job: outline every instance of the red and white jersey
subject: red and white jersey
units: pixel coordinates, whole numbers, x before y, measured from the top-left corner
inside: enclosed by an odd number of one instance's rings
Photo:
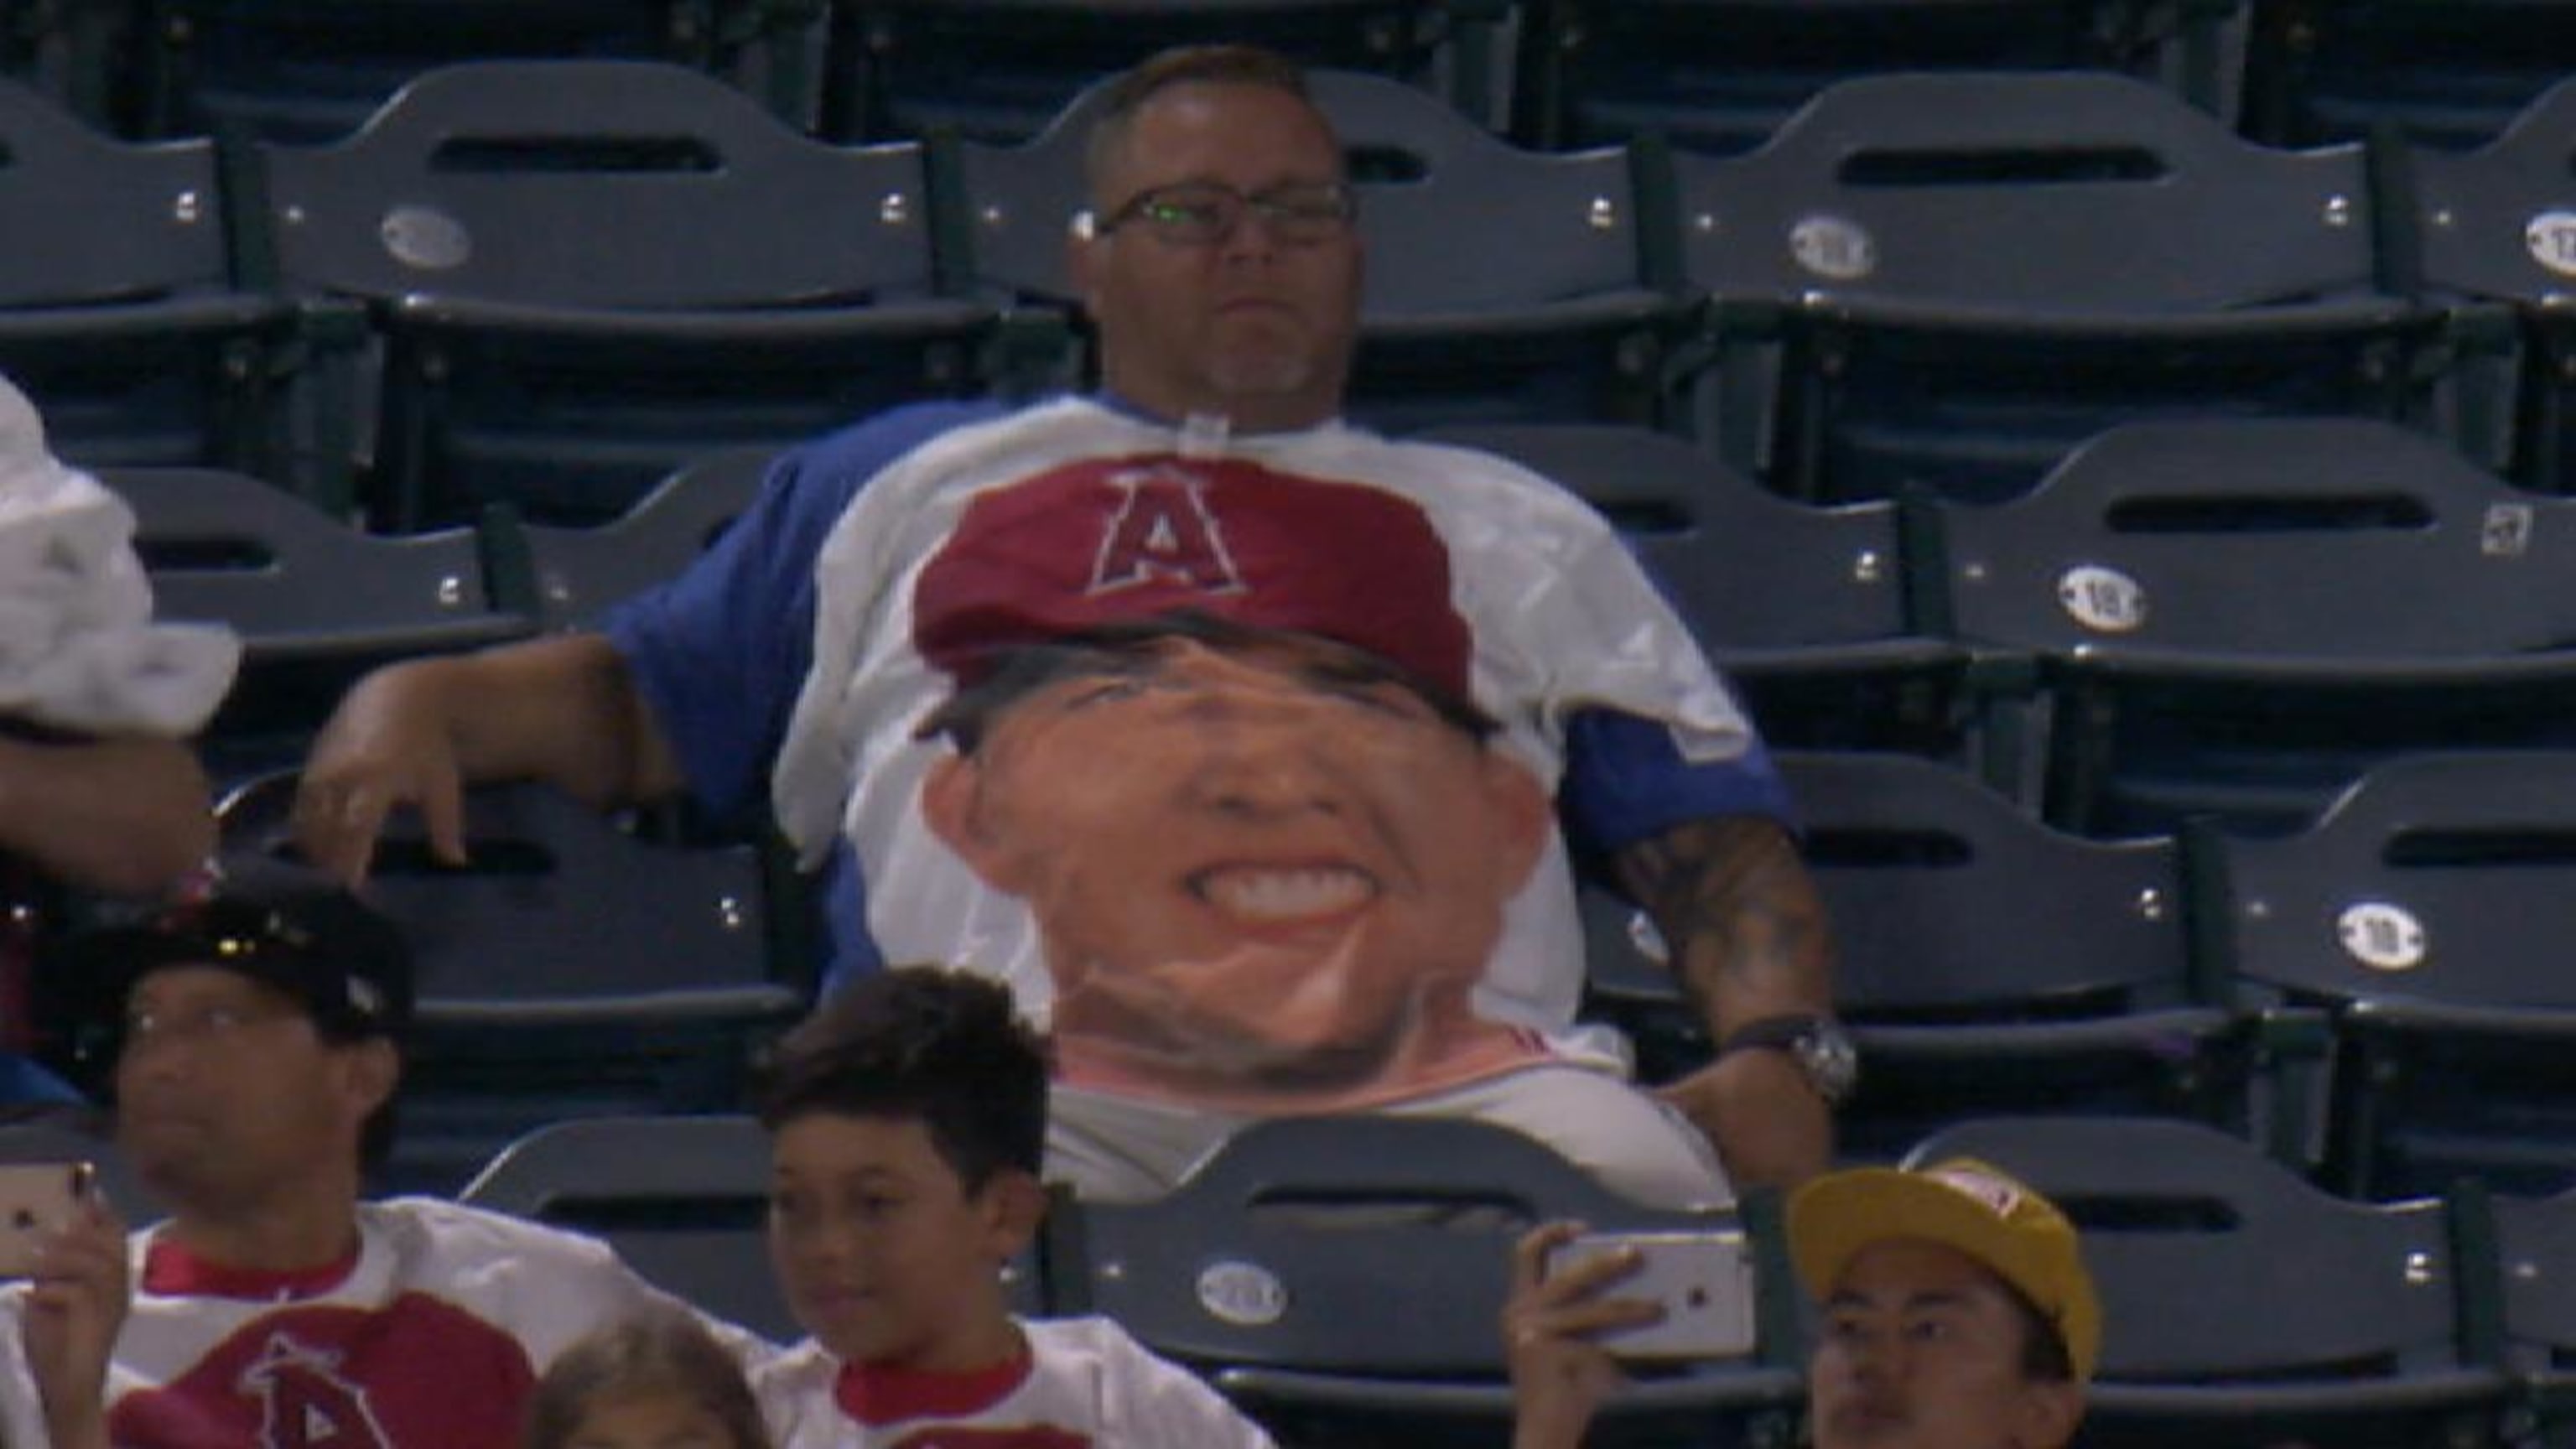
[[[755,1387],[777,1449],[1123,1449],[1273,1449],[1270,1437],[1190,1372],[1156,1356],[1106,1318],[1022,1322],[1031,1357],[984,1374],[914,1374],[840,1363],[810,1339],[754,1373]]]
[[[252,1284],[154,1248],[151,1228],[132,1236],[134,1302],[116,1343],[108,1384],[111,1441],[120,1449],[516,1449],[530,1388],[552,1358],[582,1334],[651,1303],[669,1301],[594,1239],[443,1200],[405,1198],[359,1206],[360,1246],[353,1260],[318,1274]],[[22,1287],[0,1298],[0,1421],[11,1449],[40,1449],[48,1442],[20,1343]]]
[[[873,477],[841,516],[820,553],[813,661],[773,771],[773,805],[810,862],[846,835],[866,885],[868,930],[886,961],[955,961],[1003,977],[1028,1013],[1068,1034],[1064,933],[1040,918],[1035,894],[1006,889],[943,841],[923,802],[952,745],[919,729],[957,687],[974,650],[1034,634],[1188,611],[1323,637],[1393,660],[1465,697],[1502,725],[1491,749],[1524,769],[1546,799],[1566,772],[1568,719],[1581,711],[1617,712],[1668,730],[1678,756],[1695,763],[1733,762],[1756,748],[1747,722],[1681,622],[1604,519],[1566,491],[1492,454],[1385,439],[1341,424],[1238,438],[1203,419],[1178,429],[1073,398],[939,435]],[[1551,818],[1515,886],[1459,908],[1495,919],[1454,1001],[1387,1029],[1374,1060],[1328,1081],[1287,1072],[1229,1082],[1217,1017],[1267,1015],[1293,1043],[1301,988],[1353,1000],[1319,969],[1281,968],[1267,978],[1279,1001],[1233,993],[1201,1014],[1124,1008],[1120,1019],[1200,1054],[1172,1072],[1189,1090],[1086,1075],[1079,1053],[1063,1052],[1062,1075],[1075,1085],[1253,1113],[1363,1109],[1552,1059],[1623,1068],[1624,1043],[1576,1023],[1583,943],[1566,840]],[[1244,898],[1261,909],[1325,893],[1351,876],[1328,844],[1276,859],[1216,853],[1187,888],[1234,869]],[[1118,970],[1217,980],[1189,959],[1103,965],[1090,979]],[[1163,882],[1136,882],[1140,903]]]

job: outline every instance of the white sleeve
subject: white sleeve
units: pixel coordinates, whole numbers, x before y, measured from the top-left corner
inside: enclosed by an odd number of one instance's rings
[[[26,1295],[23,1286],[0,1290],[0,1449],[46,1449],[48,1442],[38,1392],[24,1356],[22,1317]]]
[[[1150,1352],[1120,1330],[1104,1355],[1104,1372],[1108,1375],[1103,1442],[1126,1449],[1276,1449],[1270,1436],[1213,1388],[1187,1370]]]

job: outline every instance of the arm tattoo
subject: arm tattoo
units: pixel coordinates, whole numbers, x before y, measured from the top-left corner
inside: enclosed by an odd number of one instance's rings
[[[1770,819],[1746,816],[1693,821],[1620,851],[1615,863],[1621,883],[1651,916],[1667,943],[1673,968],[1696,1006],[1718,1031],[1757,1014],[1830,1010],[1829,937],[1820,902],[1786,831]]]

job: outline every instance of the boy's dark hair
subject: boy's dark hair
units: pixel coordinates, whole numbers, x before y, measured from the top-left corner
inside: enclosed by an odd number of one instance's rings
[[[918,965],[889,969],[836,993],[782,1041],[767,1075],[759,1117],[770,1132],[811,1113],[920,1120],[939,1154],[972,1194],[1006,1168],[1039,1175],[1044,1152],[1049,1068],[1047,1045],[1019,1016],[1008,990],[998,982],[962,971]]]
[[[555,1358],[530,1397],[522,1440],[523,1449],[567,1449],[591,1409],[604,1400],[645,1391],[673,1389],[714,1415],[725,1428],[733,1449],[770,1449],[771,1442],[757,1404],[736,1358],[698,1320],[675,1308],[659,1308],[594,1330]]]
[[[1100,183],[1116,150],[1124,144],[1136,114],[1155,96],[1168,88],[1188,84],[1261,86],[1280,90],[1313,105],[1304,70],[1296,61],[1276,52],[1256,46],[1224,44],[1175,47],[1153,55],[1113,81],[1086,140],[1086,180],[1097,201]]]
[[[2068,1383],[2076,1378],[2063,1331],[2029,1296],[1998,1275],[1994,1275],[2021,1326],[2023,1339],[2019,1365],[2023,1379],[2037,1383]]]
[[[1417,697],[1445,723],[1482,743],[1501,729],[1491,716],[1410,671],[1368,652],[1317,636],[1244,624],[1198,610],[1180,610],[1133,621],[1094,627],[1041,644],[1026,644],[1009,650],[989,673],[961,687],[918,726],[915,738],[947,737],[960,755],[973,756],[1011,705],[1059,680],[1095,676],[1120,677],[1150,674],[1159,651],[1174,640],[1198,643],[1231,655],[1302,654],[1295,671],[1316,684],[1396,685]]]

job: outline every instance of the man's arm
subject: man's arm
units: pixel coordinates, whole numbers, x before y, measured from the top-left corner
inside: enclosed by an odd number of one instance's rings
[[[139,738],[54,742],[0,737],[0,849],[27,859],[47,876],[94,890],[133,895],[155,894],[206,859],[215,842],[206,779],[192,751],[180,742]]]
[[[1766,816],[1725,816],[1684,823],[1618,850],[1612,862],[1623,887],[1646,908],[1667,943],[1674,971],[1717,1042],[1745,1023],[1784,1014],[1831,1014],[1831,940],[1821,901],[1786,828]],[[1671,1084],[1664,1093],[1707,1133],[1738,1186],[1792,1186],[1827,1169],[1834,1149],[1831,1113],[1796,1060],[1785,1051],[1746,1049]]]
[[[452,863],[463,863],[463,789],[476,783],[516,779],[540,779],[601,807],[673,794],[683,783],[676,756],[616,648],[603,636],[574,633],[462,655],[405,661],[373,672],[349,692],[322,731],[303,772],[295,809],[297,841],[320,867],[352,883],[363,879],[384,820],[398,806],[421,810],[435,854]]]

